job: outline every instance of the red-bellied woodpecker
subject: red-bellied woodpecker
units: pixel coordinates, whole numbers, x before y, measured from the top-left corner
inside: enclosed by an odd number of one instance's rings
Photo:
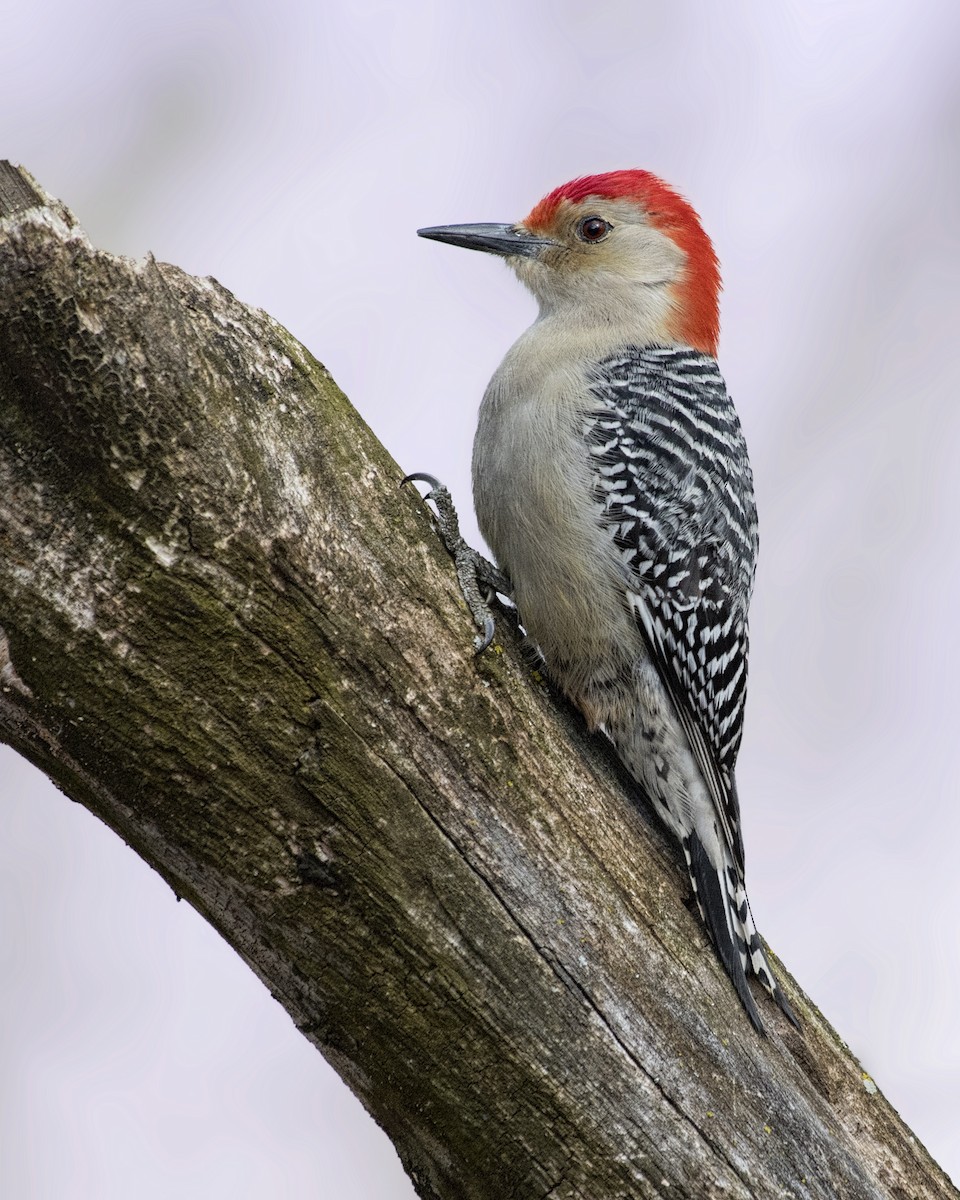
[[[473,485],[479,525],[507,579],[486,564],[481,582],[510,590],[524,627],[543,655],[549,675],[583,713],[591,728],[601,728],[682,846],[699,911],[754,1027],[764,1030],[745,976],[754,974],[796,1025],[757,933],[745,891],[743,846],[734,770],[741,739],[747,675],[747,617],[758,543],[752,475],[740,424],[717,365],[719,269],[713,247],[689,203],[645,170],[628,170],[581,178],[554,190],[516,225],[475,224],[421,229],[423,237],[504,256],[539,302],[539,317],[508,352],[483,396],[473,454]],[[465,578],[477,564],[458,542],[458,566],[482,625],[475,580]]]

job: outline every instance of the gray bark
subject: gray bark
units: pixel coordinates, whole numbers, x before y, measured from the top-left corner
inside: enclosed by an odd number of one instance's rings
[[[806,997],[783,975],[805,1033],[799,1035],[759,996],[770,1037],[755,1035],[685,900],[687,887],[677,855],[603,747],[549,692],[504,621],[494,651],[472,657],[473,629],[425,507],[320,364],[280,326],[218,285],[149,259],[139,264],[93,249],[68,211],[7,164],[0,188],[0,735],[109,825],[232,944],[392,1138],[420,1196],[439,1199],[691,1197],[928,1198],[958,1195]]]

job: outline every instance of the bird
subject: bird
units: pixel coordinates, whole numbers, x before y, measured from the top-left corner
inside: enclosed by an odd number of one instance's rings
[[[717,363],[720,279],[718,258],[695,210],[679,192],[648,170],[628,169],[579,177],[550,191],[517,223],[434,226],[417,230],[420,237],[503,257],[538,303],[538,317],[508,351],[483,395],[473,449],[472,476],[477,521],[497,566],[467,548],[456,528],[446,539],[486,646],[494,631],[481,591],[508,594],[553,683],[579,708],[591,730],[602,730],[662,821],[680,843],[700,916],[749,1019],[760,1035],[766,1031],[747,978],[754,975],[792,1024],[799,1027],[756,929],[746,891],[744,851],[735,768],[742,737],[748,665],[748,613],[759,546],[752,471],[742,428]]]

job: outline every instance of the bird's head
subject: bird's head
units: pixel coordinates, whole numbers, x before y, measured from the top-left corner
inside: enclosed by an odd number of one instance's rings
[[[504,256],[536,297],[544,314],[559,312],[590,322],[642,326],[650,336],[688,345],[715,356],[719,331],[719,268],[714,250],[692,206],[659,178],[644,170],[626,170],[578,178],[551,191],[518,224],[471,224],[419,229],[420,236]]]

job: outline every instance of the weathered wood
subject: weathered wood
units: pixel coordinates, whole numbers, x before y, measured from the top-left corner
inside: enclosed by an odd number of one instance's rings
[[[472,658],[472,628],[422,504],[322,366],[273,320],[220,287],[151,259],[137,264],[93,249],[68,211],[7,164],[0,188],[0,735],[105,821],[232,943],[391,1136],[421,1196],[442,1199],[677,1197],[939,1198],[958,1195],[789,977],[786,988],[806,1030],[801,1039],[760,996],[770,1038],[756,1037],[684,900],[686,889],[677,857],[600,744],[551,696],[505,625],[494,653]]]

